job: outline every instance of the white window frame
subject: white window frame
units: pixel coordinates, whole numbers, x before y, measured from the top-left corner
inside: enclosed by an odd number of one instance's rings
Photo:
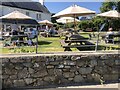
[[[30,12],[26,11],[26,15],[29,16],[30,16]]]
[[[39,20],[41,20],[41,14],[39,13],[36,14],[36,19]]]

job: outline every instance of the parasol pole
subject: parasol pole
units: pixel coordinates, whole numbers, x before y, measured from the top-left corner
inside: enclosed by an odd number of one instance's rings
[[[102,24],[102,25],[99,30],[98,25],[97,27],[98,31],[97,34],[97,38],[95,50],[97,53],[99,41],[100,33],[103,29],[106,23]]]
[[[74,31],[75,29],[75,14],[74,16]]]
[[[38,34],[37,32],[36,39],[36,55],[38,52]],[[36,24],[36,33],[38,30],[38,28]]]
[[[48,38],[48,25],[46,21],[46,30],[47,32],[46,33]]]
[[[77,33],[76,30],[76,22],[75,21],[76,15],[74,13],[74,29],[75,33]]]
[[[66,29],[69,28],[68,25],[68,20],[66,18]]]

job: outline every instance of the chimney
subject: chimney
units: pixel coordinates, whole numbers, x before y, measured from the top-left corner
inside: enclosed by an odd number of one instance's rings
[[[40,5],[44,5],[44,0],[39,0],[39,2],[42,4]]]

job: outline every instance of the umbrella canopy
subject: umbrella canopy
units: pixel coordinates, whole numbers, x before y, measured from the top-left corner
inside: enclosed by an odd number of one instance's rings
[[[56,20],[57,22],[62,23],[69,23],[74,22],[74,18],[70,17],[63,17],[61,18]],[[80,22],[80,20],[76,19],[75,20],[76,22]]]
[[[38,24],[36,20],[18,11],[14,11],[10,13],[1,17],[0,18],[0,22],[7,23],[13,23],[26,24]]]
[[[95,11],[90,10],[79,6],[77,5],[73,5],[59,12],[52,17],[74,17],[74,30],[76,26],[75,19],[77,16],[83,16],[93,14],[95,14]]]
[[[42,21],[37,22],[40,24],[50,25],[53,25],[53,23],[47,20],[44,20]]]
[[[53,16],[54,17],[74,17],[87,15],[91,14],[95,14],[95,11],[90,10],[79,6],[77,5],[73,5],[61,11]]]
[[[1,17],[0,18],[1,19],[32,19],[32,18],[18,11],[13,11],[13,12]]]
[[[97,16],[107,17],[120,18],[120,13],[115,10],[110,10],[110,11],[99,14]]]

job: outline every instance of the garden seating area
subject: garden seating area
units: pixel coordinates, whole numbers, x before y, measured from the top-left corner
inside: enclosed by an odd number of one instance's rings
[[[42,37],[39,33],[38,38],[38,53],[43,53],[41,52],[45,53],[52,52],[57,52],[70,51],[74,52],[87,51],[92,50],[90,51],[95,51],[96,43],[97,39],[96,37],[92,37],[90,40],[89,35],[90,34],[92,33],[90,32],[80,32],[79,34],[75,35],[71,35],[71,36],[67,34],[66,36],[58,37]],[[6,46],[2,48],[1,48],[4,54],[5,53],[24,53],[28,52],[35,53],[35,46],[34,46],[35,44],[31,46],[27,44],[29,43],[27,41],[26,44],[16,45],[17,46],[10,45],[12,46]],[[98,48],[98,50],[119,50],[120,48],[119,48],[117,43],[105,43],[105,41],[101,39],[103,38],[100,36]],[[114,41],[119,41],[118,36],[116,39],[116,36]],[[102,32],[101,36],[102,35],[106,33],[107,32]],[[97,37],[97,32],[95,32],[94,33]],[[2,43],[5,41],[1,40],[0,43]],[[59,36],[58,34],[55,35]],[[23,37],[26,38],[28,37]],[[34,38],[33,40],[35,41]],[[21,43],[23,43],[22,41]]]
[[[89,15],[94,14],[97,12],[78,6],[79,5],[74,5],[72,6],[67,8],[68,10],[67,12],[66,9],[62,10],[60,13],[56,13],[56,14],[52,16],[57,22],[57,18],[65,17],[70,16],[68,17],[73,17],[70,21],[71,26],[67,25],[67,22],[65,24],[64,22],[62,26],[61,27],[59,23],[53,23],[47,20],[39,21],[28,16],[18,11],[14,11],[8,14],[1,17],[0,16],[0,20],[2,20],[3,25],[0,27],[1,31],[1,35],[0,40],[1,39],[0,43],[3,47],[0,48],[1,50],[2,48],[3,53],[9,53],[7,52],[13,53],[22,52],[20,53],[30,52],[34,52],[38,53],[47,52],[55,52],[74,51],[88,51],[105,50],[108,48],[111,50],[119,50],[120,48],[118,47],[119,41],[120,43],[119,36],[120,38],[120,33],[116,32],[120,29],[116,27],[116,31],[114,35],[113,35],[112,28],[108,27],[106,28],[108,29],[112,29],[107,32],[106,32],[102,30],[107,27],[105,27],[106,24],[104,18],[103,20],[100,18],[101,21],[98,20],[98,24],[95,20],[97,20],[97,18],[95,17],[90,20],[86,20],[90,25],[86,24],[80,25],[80,23],[83,24],[78,20],[76,20],[76,17]],[[109,15],[107,14],[111,12],[114,13],[118,13],[113,17],[118,18],[120,17],[116,16],[116,15],[120,13],[115,10],[110,11],[105,13],[107,17],[111,17],[110,13]],[[96,15],[102,17],[105,17],[104,13],[100,14]],[[76,11],[75,12],[70,9],[71,8]],[[96,32],[92,30],[96,28]],[[14,48],[14,50],[13,51],[10,47]],[[69,26],[65,28],[64,25]],[[112,32],[112,35],[109,35],[109,36],[106,34],[111,34]],[[77,26],[77,23],[79,23],[79,26]],[[95,23],[92,23],[92,19],[93,21]],[[68,21],[68,20],[65,19],[65,21]],[[77,14],[76,12],[77,10]]]
[[[12,46],[12,45],[15,46],[15,45],[18,46],[26,45],[31,45],[28,43],[30,42],[34,44],[30,44],[33,45],[35,44],[35,40],[34,40],[36,36],[37,35],[32,32],[34,31],[24,32],[26,31],[21,31],[14,33],[14,31],[10,31],[12,32],[2,32],[2,36],[5,42],[3,46]],[[9,42],[9,45],[8,44],[6,45],[6,42]]]

